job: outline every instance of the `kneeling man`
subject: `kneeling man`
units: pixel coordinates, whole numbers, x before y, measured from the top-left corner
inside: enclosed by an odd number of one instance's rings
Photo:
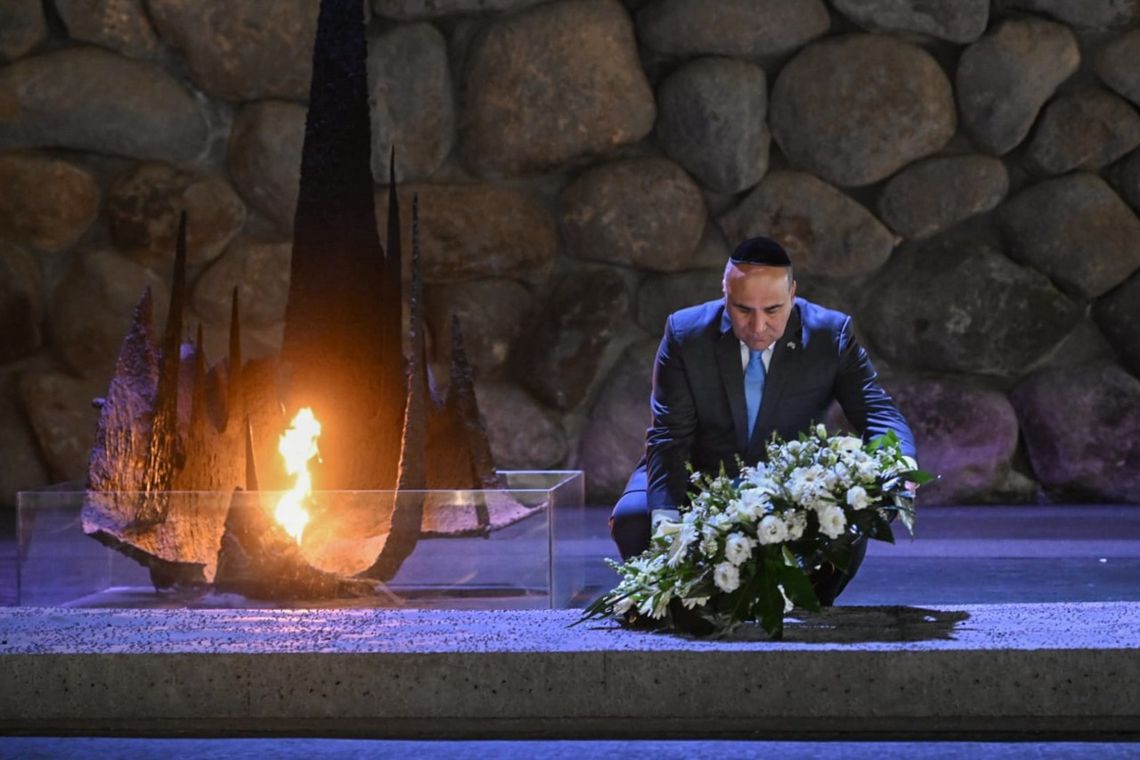
[[[892,429],[900,439],[904,454],[915,457],[914,438],[905,420],[881,385],[866,353],[854,338],[851,317],[796,297],[792,264],[785,250],[773,240],[759,236],[740,243],[726,264],[722,298],[670,314],[655,362],[651,403],[652,423],[647,432],[646,452],[609,520],[612,535],[624,560],[645,550],[649,544],[652,510],[673,509],[684,502],[689,482],[686,463],[703,472],[716,472],[723,463],[733,473],[738,455],[746,465],[761,460],[773,431],[789,441],[823,419],[833,399],[866,440]],[[831,604],[859,567],[866,547],[865,539],[857,542],[846,574],[825,566],[811,576],[821,604]]]

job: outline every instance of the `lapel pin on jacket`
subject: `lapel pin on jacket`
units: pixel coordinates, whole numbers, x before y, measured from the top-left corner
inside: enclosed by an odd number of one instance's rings
[[[795,350],[797,346],[797,344],[793,341],[789,341],[786,345],[789,350]]]

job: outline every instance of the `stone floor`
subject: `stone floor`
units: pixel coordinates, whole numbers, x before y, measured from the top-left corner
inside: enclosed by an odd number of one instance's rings
[[[994,760],[1129,760],[1140,756],[1140,745],[1130,743],[1086,742],[905,742],[667,741],[419,741],[340,739],[196,739],[8,737],[0,739],[0,759],[27,760],[66,758],[131,758],[135,760],[167,760],[173,756],[203,760],[243,760],[256,756],[285,760],[392,758],[414,757],[435,760],[486,760],[490,758],[521,760],[540,757],[549,760],[590,760],[619,757],[659,760],[687,760],[698,757],[726,760],[752,760],[756,758],[779,758],[783,760],[816,760],[824,756],[851,760],[955,760],[960,758]]]

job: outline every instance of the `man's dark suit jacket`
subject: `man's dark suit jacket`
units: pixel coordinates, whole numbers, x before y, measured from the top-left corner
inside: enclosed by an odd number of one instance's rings
[[[741,349],[722,299],[674,312],[668,319],[654,369],[652,401],[652,425],[648,431],[645,462],[647,473],[647,502],[650,510],[684,504],[688,481],[686,461],[701,471],[716,472],[722,461],[732,473],[737,455],[746,463],[755,463],[765,456],[765,446],[774,431],[788,441],[824,419],[831,401],[837,399],[849,421],[868,439],[892,429],[899,436],[904,453],[915,456],[914,438],[905,420],[881,386],[864,349],[855,340],[850,317],[797,297],[784,334],[774,345],[758,419],[752,438],[748,439]]]

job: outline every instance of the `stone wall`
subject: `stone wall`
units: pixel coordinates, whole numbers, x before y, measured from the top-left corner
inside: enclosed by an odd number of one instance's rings
[[[421,197],[429,321],[437,335],[456,314],[462,319],[496,456],[503,467],[583,467],[594,499],[613,496],[641,453],[652,357],[666,314],[679,306],[716,297],[726,251],[742,237],[763,232],[783,240],[796,260],[801,295],[856,314],[861,335],[918,434],[923,465],[944,475],[926,502],[1101,500],[1140,502],[1140,8],[1136,0],[599,0],[371,0],[369,74],[374,101],[374,175],[384,177],[389,143],[397,143],[399,179]],[[242,290],[247,357],[277,350],[280,341],[317,0],[4,0],[0,13],[0,503],[11,504],[15,490],[82,477],[96,417],[89,400],[102,393],[132,306],[147,285],[164,308],[178,211],[189,209],[193,287],[190,324],[203,324],[211,356],[221,356],[231,287]]]

